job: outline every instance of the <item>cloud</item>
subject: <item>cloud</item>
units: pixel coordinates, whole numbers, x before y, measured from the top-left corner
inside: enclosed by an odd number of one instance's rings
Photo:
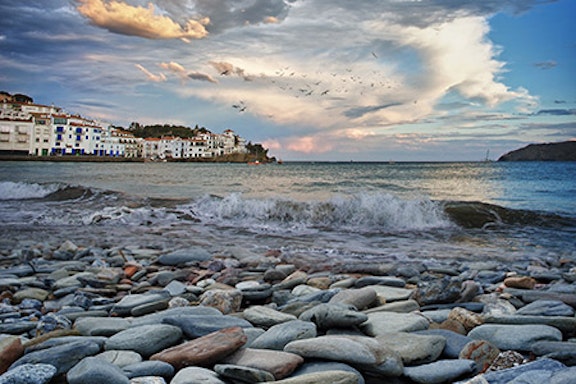
[[[165,75],[161,73],[157,75],[156,75],[152,73],[140,64],[135,64],[136,68],[137,68],[144,73],[149,81],[156,82],[163,82],[167,80]]]
[[[556,61],[550,60],[549,61],[539,62],[534,64],[534,66],[538,68],[543,70],[547,70],[555,68],[558,65]]]
[[[539,110],[536,114],[537,115],[544,115],[563,116],[576,115],[576,109],[547,109],[543,110]]]
[[[218,83],[218,81],[208,74],[196,71],[189,72],[180,64],[173,61],[167,63],[165,62],[161,63],[160,66],[165,69],[171,71],[183,80],[190,80],[188,79],[195,80],[204,81],[212,83]]]
[[[208,33],[205,28],[210,22],[209,18],[204,18],[196,20],[192,19],[188,19],[181,25],[170,18],[166,16],[156,14],[154,5],[150,2],[147,8],[136,6],[132,6],[121,1],[113,0],[78,0],[79,4],[76,9],[84,16],[89,19],[92,24],[114,33],[151,39],[200,39],[206,37]]]

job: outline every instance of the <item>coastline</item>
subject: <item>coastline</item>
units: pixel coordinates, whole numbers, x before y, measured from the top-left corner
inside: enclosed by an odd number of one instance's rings
[[[257,161],[262,164],[274,163],[275,159],[268,159],[264,160],[256,159],[255,160],[251,157],[235,157],[225,156],[217,158],[201,158],[179,159],[153,160],[142,158],[138,158],[95,156],[78,155],[62,156],[43,156],[21,155],[0,155],[0,161],[53,162],[79,162],[102,163],[136,163],[159,162],[182,163],[248,163],[253,161]]]

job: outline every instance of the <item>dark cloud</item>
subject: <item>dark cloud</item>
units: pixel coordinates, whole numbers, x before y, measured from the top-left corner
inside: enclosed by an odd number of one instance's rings
[[[351,108],[344,112],[345,116],[351,118],[359,118],[365,115],[370,113],[379,111],[390,107],[402,105],[404,103],[395,102],[397,103],[391,103],[383,105],[373,106],[361,107]]]
[[[543,110],[539,110],[536,114],[537,115],[546,115],[561,116],[576,115],[576,109],[547,109]]]
[[[550,60],[549,61],[539,62],[534,64],[534,66],[540,69],[546,70],[554,68],[558,65],[556,61]]]

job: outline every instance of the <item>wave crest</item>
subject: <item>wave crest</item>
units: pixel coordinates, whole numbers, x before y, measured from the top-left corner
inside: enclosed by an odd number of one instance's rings
[[[19,200],[43,198],[57,191],[61,187],[56,184],[49,184],[45,185],[36,183],[14,182],[8,181],[2,181],[0,184],[0,200]]]

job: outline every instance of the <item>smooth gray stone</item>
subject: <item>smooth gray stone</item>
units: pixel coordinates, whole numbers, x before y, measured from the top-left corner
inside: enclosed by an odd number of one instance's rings
[[[216,364],[214,367],[215,372],[223,377],[248,383],[257,383],[271,381],[275,381],[275,377],[269,372],[259,369],[243,366],[234,365],[230,364]]]
[[[376,291],[370,287],[363,287],[365,288],[354,289],[350,289],[344,290],[338,293],[330,299],[329,303],[338,303],[348,305],[352,305],[359,310],[363,310],[369,307],[376,302],[377,296]]]
[[[295,297],[289,300],[288,304],[299,302],[297,303],[310,303],[315,302],[328,303],[332,297],[342,290],[336,287],[335,289],[323,290],[303,296]]]
[[[315,323],[318,328],[322,330],[333,328],[347,328],[359,325],[366,321],[369,317],[366,314],[359,312],[350,306],[339,304],[320,304],[302,313],[299,317],[300,320],[307,321]]]
[[[169,292],[165,291],[157,291],[152,293],[138,294],[134,294],[125,296],[113,307],[111,312],[120,316],[126,316],[131,315],[131,311],[135,308],[143,305],[148,304],[159,302],[163,302],[171,298]]]
[[[129,328],[131,325],[129,320],[123,318],[107,317],[103,318],[97,317],[83,317],[76,320],[73,327],[80,332],[80,334],[87,336],[104,336],[108,337]]]
[[[137,317],[157,312],[168,308],[169,304],[170,298],[165,298],[165,299],[143,304],[135,307],[131,309],[130,314],[135,317]]]
[[[121,368],[128,365],[136,364],[142,362],[142,356],[138,353],[134,351],[128,350],[109,350],[101,353],[95,356],[96,357],[111,363]]]
[[[265,382],[261,384],[329,384],[358,384],[358,378],[354,373],[345,371],[335,370],[330,371],[314,372],[299,376],[291,377],[276,381]]]
[[[175,370],[173,366],[165,362],[148,360],[138,363],[125,366],[122,369],[125,375],[130,379],[135,377],[148,376],[159,376],[165,379],[169,380],[174,376]]]
[[[100,347],[97,343],[89,341],[77,341],[69,343],[45,349],[28,353],[12,364],[10,369],[25,364],[36,364],[40,363],[54,365],[57,370],[56,376],[67,372],[83,358],[94,355],[100,352]]]
[[[297,320],[279,324],[271,327],[263,334],[254,340],[250,345],[251,348],[278,350],[283,350],[286,345],[292,341],[315,337],[317,336],[316,325],[312,322]]]
[[[130,380],[124,374],[120,368],[105,360],[95,357],[86,357],[71,369],[67,373],[66,377],[68,384],[129,384]]]
[[[7,334],[16,335],[20,335],[36,329],[38,322],[36,321],[16,320],[18,321],[0,324],[0,333]]]
[[[488,372],[483,375],[484,379],[491,384],[507,384],[522,374],[527,373],[525,372],[544,371],[555,372],[564,370],[566,366],[560,362],[550,359],[544,358],[532,362],[520,365],[516,367],[498,371]]]
[[[368,314],[368,320],[360,325],[361,330],[369,336],[376,336],[383,334],[397,332],[410,332],[428,329],[429,325],[429,321],[424,317],[420,315],[412,313],[378,312]]]
[[[289,321],[296,320],[296,316],[279,311],[269,307],[263,306],[251,306],[243,311],[242,315],[244,319],[248,321],[255,326],[266,328]]]
[[[429,329],[427,330],[414,332],[415,334],[428,335],[438,335],[443,336],[446,340],[446,345],[442,353],[442,357],[450,359],[458,359],[461,351],[467,343],[474,340],[468,337],[449,330],[437,329]]]
[[[200,384],[198,383],[207,384],[226,384],[225,382],[219,379],[217,373],[211,370],[205,368],[197,367],[188,367],[178,371],[174,378],[170,382],[170,384]]]
[[[558,300],[537,300],[519,309],[516,313],[517,315],[540,316],[565,316],[569,317],[574,316],[575,311],[572,307]]]
[[[265,330],[261,328],[252,327],[250,328],[243,328],[243,331],[247,339],[246,343],[241,347],[241,349],[250,348],[250,347],[254,340],[255,340],[259,337],[265,333]]]
[[[302,365],[295,371],[293,373],[290,377],[295,377],[313,373],[329,371],[342,371],[354,373],[357,377],[358,381],[357,384],[365,384],[364,378],[360,372],[356,369],[349,365],[342,363],[336,362],[312,361],[310,362],[306,362]]]
[[[69,344],[73,342],[92,342],[98,345],[99,349],[102,349],[107,338],[100,336],[65,336],[61,337],[56,337],[26,348],[26,353],[42,350],[58,346]]]
[[[160,256],[157,260],[158,263],[163,265],[170,266],[184,266],[189,263],[201,262],[209,260],[213,257],[208,251],[203,248],[199,247],[189,247],[191,248],[180,249]]]
[[[176,316],[164,318],[163,323],[179,327],[188,338],[194,339],[222,329],[233,327],[250,328],[254,326],[251,323],[241,318],[223,315],[220,315],[213,316]]]
[[[385,347],[373,338],[364,336],[343,336],[329,335],[313,338],[294,341],[286,345],[284,351],[296,354],[306,358],[321,359],[346,363],[356,365],[360,365],[374,367],[378,366],[392,359],[398,367],[402,368],[402,362],[397,353]]]
[[[132,319],[132,325],[135,326],[157,324],[161,324],[167,318],[181,316],[223,316],[221,312],[216,308],[204,306],[189,306],[187,307],[179,307],[167,309],[159,312]]]
[[[356,280],[355,285],[358,288],[375,285],[381,285],[401,288],[405,287],[406,283],[403,279],[395,277],[379,276],[366,276],[360,278]]]
[[[0,384],[47,384],[53,378],[57,371],[55,367],[49,364],[23,364],[8,371],[0,376]]]
[[[532,352],[537,356],[543,356],[557,360],[569,366],[576,366],[576,342],[554,342],[543,341],[532,344]]]
[[[380,285],[371,286],[376,292],[378,296],[384,298],[387,304],[388,303],[396,301],[401,301],[408,300],[414,292],[414,290],[405,288],[395,287]]]
[[[576,376],[576,367],[572,367],[567,369],[556,371],[554,373],[550,379],[549,383],[547,384],[573,384],[575,380]]]
[[[402,360],[405,365],[419,365],[433,362],[440,356],[446,344],[446,340],[443,336],[437,335],[424,335],[412,333],[401,332],[395,333],[381,334],[375,338],[386,347],[396,352],[401,356]]]
[[[186,285],[183,283],[179,281],[174,280],[164,287],[164,291],[165,290],[169,292],[171,296],[176,296],[184,294],[186,291]]]
[[[162,350],[175,345],[182,337],[182,330],[178,327],[166,324],[157,324],[153,325],[146,325],[127,329],[116,334],[109,338],[105,345],[105,350],[132,350],[145,357],[147,357]]]
[[[464,375],[473,374],[476,370],[476,364],[473,360],[458,359],[454,360],[442,360],[426,364],[413,367],[404,367],[404,375],[417,383],[424,384],[435,384],[451,382],[456,379]]]
[[[572,335],[576,333],[576,317],[554,316],[540,316],[516,315],[498,316],[493,315],[489,316],[485,316],[484,319],[485,323],[508,324],[526,325],[527,324],[538,324],[551,326],[560,330],[567,335]]]
[[[471,330],[467,336],[477,340],[485,340],[491,343],[498,348],[502,350],[530,351],[533,344],[539,341],[562,341],[562,333],[556,328],[545,325],[513,325],[491,324],[483,324]]]
[[[389,312],[408,313],[420,310],[419,304],[413,300],[405,300],[403,301],[398,301],[390,303],[387,303],[383,305],[362,311],[367,314],[377,312]]]

